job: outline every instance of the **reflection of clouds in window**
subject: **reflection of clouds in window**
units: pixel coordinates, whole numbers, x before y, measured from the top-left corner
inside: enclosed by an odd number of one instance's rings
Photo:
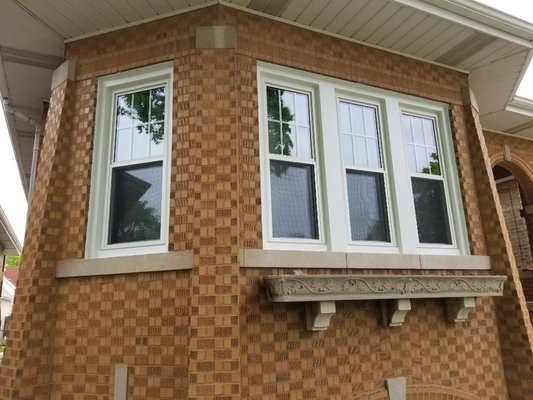
[[[161,87],[117,96],[115,147],[114,162],[139,159],[162,155],[163,153],[162,145],[164,137],[165,95],[165,87]]]
[[[340,102],[339,106],[340,110],[342,142],[343,158],[345,165],[363,167],[380,168],[381,166],[378,134],[376,109],[374,107],[344,102]]]
[[[292,91],[277,88],[267,87],[267,109],[269,140],[269,152],[272,154],[282,154],[288,156],[292,156],[303,159],[313,159],[310,121],[309,110],[309,95]]]
[[[441,175],[440,168],[439,157],[436,143],[434,122],[432,119],[408,114],[402,114],[402,122],[408,159],[409,171],[412,173],[425,173],[435,175]]]

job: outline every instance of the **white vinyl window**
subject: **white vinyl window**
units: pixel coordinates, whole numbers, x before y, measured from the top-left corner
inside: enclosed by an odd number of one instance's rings
[[[87,258],[163,252],[167,251],[170,138],[171,129],[172,65],[162,64],[105,77],[99,80],[96,117],[95,139],[86,251]]]
[[[259,105],[264,247],[270,249],[318,250],[418,254],[467,255],[469,250],[446,104],[436,102],[264,63],[258,63]]]

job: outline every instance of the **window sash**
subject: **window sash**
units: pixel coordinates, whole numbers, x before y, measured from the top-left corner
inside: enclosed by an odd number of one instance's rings
[[[85,258],[100,258],[139,254],[159,253],[168,251],[168,236],[170,173],[170,156],[172,113],[172,87],[173,63],[162,63],[103,77],[98,82],[91,188],[89,196],[89,209]],[[161,192],[161,229],[158,239],[120,243],[108,244],[109,226],[111,211],[111,193],[113,170],[146,164],[152,162],[160,163],[162,167]],[[116,109],[118,96],[139,91],[151,89],[164,86],[165,96],[165,103],[162,110],[157,111],[164,114],[162,149],[162,154],[130,160],[114,161],[116,141],[117,117]]]

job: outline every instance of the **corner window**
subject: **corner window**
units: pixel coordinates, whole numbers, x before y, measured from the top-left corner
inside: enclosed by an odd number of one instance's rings
[[[267,249],[321,250],[375,253],[468,255],[468,244],[446,104],[264,63],[258,63],[259,101],[264,245]]]
[[[101,78],[98,87],[95,138],[86,252],[87,258],[163,252],[167,251],[169,170],[172,65],[162,64]]]

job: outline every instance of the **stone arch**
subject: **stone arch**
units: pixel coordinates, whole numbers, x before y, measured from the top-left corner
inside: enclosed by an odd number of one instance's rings
[[[505,168],[516,178],[523,191],[524,198],[527,202],[527,204],[533,204],[533,171],[527,162],[520,157],[513,154],[511,157],[512,161],[505,160],[502,154],[494,154],[491,158],[491,168],[498,166]]]
[[[407,385],[407,400],[423,400],[427,399],[438,400],[447,400],[451,399],[456,400],[482,400],[482,398],[474,394],[466,392],[462,390],[436,385]],[[355,395],[354,400],[389,400],[389,395],[387,389],[384,388]]]

